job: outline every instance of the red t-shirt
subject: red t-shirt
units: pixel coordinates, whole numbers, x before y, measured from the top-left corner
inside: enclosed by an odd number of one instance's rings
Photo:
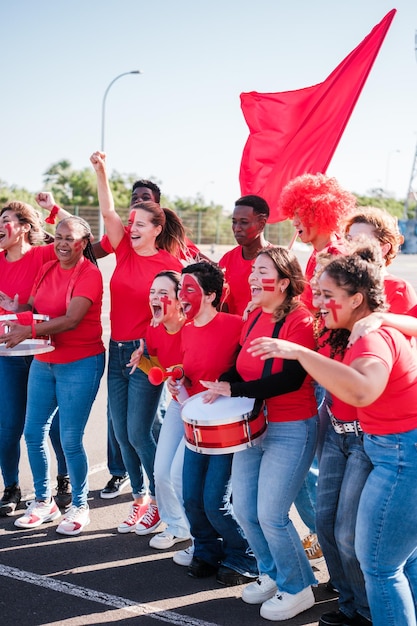
[[[317,414],[317,407],[315,399],[312,378],[307,375],[301,387],[296,391],[273,397],[265,400],[268,414],[268,421],[273,422],[304,420]],[[261,379],[265,361],[253,357],[247,352],[250,342],[257,337],[272,336],[274,325],[271,313],[262,313],[248,334],[248,330],[255,316],[259,314],[259,310],[253,312],[243,327],[240,341],[242,348],[237,359],[236,366],[240,376],[246,381]],[[279,332],[278,338],[294,342],[314,350],[315,344],[311,314],[303,306],[296,309],[287,316]],[[283,367],[283,359],[275,358],[273,362],[271,374],[280,373]]]
[[[64,316],[67,310],[67,299],[73,297],[84,297],[91,301],[91,305],[86,314],[75,329],[70,330],[53,335],[54,351],[36,356],[36,360],[52,363],[66,363],[103,353],[105,349],[102,340],[101,312],[103,291],[102,275],[98,268],[85,258],[81,266],[77,266],[68,270],[62,268],[58,262],[51,262],[44,266],[39,273],[31,294],[34,298],[34,310],[38,313],[54,318]]]
[[[368,406],[356,409],[362,428],[366,433],[378,435],[391,434],[406,432],[417,428],[417,355],[405,336],[394,328],[382,327],[359,339],[355,343],[345,354],[344,362],[348,365],[358,358],[373,358],[383,363],[389,373],[389,379],[385,389],[378,399]]]
[[[417,304],[417,295],[411,284],[404,280],[388,273],[384,278],[384,286],[387,303],[389,307],[389,313],[406,314]]]
[[[7,261],[7,255],[5,251],[0,251],[0,290],[12,298],[17,294],[19,295],[19,304],[25,304],[28,302],[35,279],[40,269],[44,263],[56,259],[53,243],[48,245],[33,246],[21,259],[11,262]],[[11,313],[0,307],[0,314],[6,314]]]
[[[225,270],[225,281],[229,288],[229,292],[225,300],[228,306],[229,313],[242,316],[247,305],[251,299],[251,295],[248,280],[251,273],[254,260],[247,260],[243,258],[242,250],[242,246],[238,246],[223,255],[219,262],[219,266]],[[271,244],[267,244],[268,248]]]
[[[417,304],[417,296],[413,288],[408,282],[389,274],[384,277],[384,285],[386,298],[389,312],[400,314],[413,314],[412,310],[413,306]],[[337,419],[341,421],[354,421],[358,419],[358,415],[356,407],[349,405],[333,396],[332,412]],[[330,347],[325,346],[324,350],[318,350],[327,356],[329,356]]]
[[[221,374],[229,369],[235,363],[243,321],[238,316],[220,312],[207,324],[203,326],[195,326],[193,322],[186,324],[182,330],[182,363],[186,377],[191,381],[191,387],[186,387],[190,396],[206,390],[199,382],[201,380],[216,381]]]
[[[200,254],[200,250],[191,240],[186,237],[185,239],[185,243],[187,247],[187,254],[183,254],[181,251],[180,258],[182,260],[187,260],[190,256],[193,260]],[[104,234],[100,241],[100,244],[103,250],[109,254],[113,253],[115,251],[111,245],[107,234]],[[127,230],[127,227],[124,228]]]
[[[182,361],[181,340],[182,334],[182,327],[177,333],[169,333],[163,324],[159,324],[157,327],[149,326],[146,332],[146,344],[149,356],[156,357],[161,365],[165,369],[180,364]]]
[[[129,236],[125,233],[116,250],[116,266],[110,281],[111,311],[110,315],[111,325],[111,338],[116,341],[131,341],[145,337],[147,328],[151,319],[151,311],[149,305],[149,291],[155,275],[163,270],[169,270],[182,271],[181,262],[164,250],[160,250],[153,256],[140,256],[131,247]]]

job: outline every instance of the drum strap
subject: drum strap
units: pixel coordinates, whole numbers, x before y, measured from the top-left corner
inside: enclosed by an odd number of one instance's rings
[[[68,308],[76,282],[82,270],[88,268],[88,263],[85,263],[86,258],[82,255],[74,267],[73,272],[70,278],[66,293],[66,308]],[[44,271],[37,282],[33,291],[37,291],[41,283],[44,279],[47,274],[54,268],[56,268],[59,264],[59,260],[54,260],[43,265]]]
[[[272,373],[273,357],[265,361],[263,369],[261,378],[265,378],[271,375]],[[264,399],[260,399],[256,398],[254,404],[254,406],[252,411],[251,418],[255,417],[259,414],[262,409],[264,403]],[[282,319],[275,323],[271,338],[278,338],[279,333],[285,321],[286,317],[284,316]],[[262,312],[260,312],[255,318],[252,322],[248,330],[247,334],[245,338],[246,339],[258,320]]]

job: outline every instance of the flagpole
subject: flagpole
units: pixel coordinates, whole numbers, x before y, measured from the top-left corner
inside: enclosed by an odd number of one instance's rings
[[[291,250],[296,240],[298,235],[298,231],[295,229],[291,239],[287,247],[288,250]]]

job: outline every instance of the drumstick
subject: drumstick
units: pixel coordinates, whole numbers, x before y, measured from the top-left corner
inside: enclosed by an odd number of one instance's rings
[[[291,250],[296,240],[298,235],[298,231],[296,230],[295,229],[292,237],[287,247],[288,250]]]

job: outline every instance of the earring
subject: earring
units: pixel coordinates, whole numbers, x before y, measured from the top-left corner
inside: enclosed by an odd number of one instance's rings
[[[281,293],[284,293],[285,289],[284,287],[281,287]]]

